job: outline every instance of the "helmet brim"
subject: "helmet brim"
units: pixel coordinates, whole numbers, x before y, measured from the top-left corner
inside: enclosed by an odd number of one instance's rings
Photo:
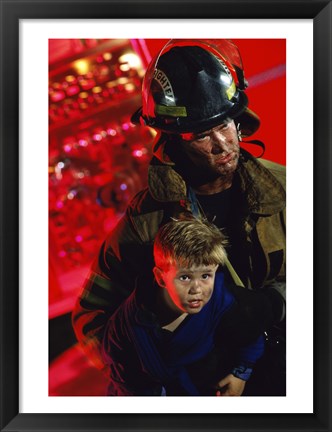
[[[258,129],[260,125],[260,120],[256,113],[247,107],[237,115],[231,116],[236,122],[236,123],[240,123],[240,127],[241,131],[243,137],[247,137],[253,135]],[[140,107],[132,114],[131,118],[131,122],[136,125],[140,125],[145,124],[145,122],[142,116],[142,107]],[[211,123],[210,127],[214,127],[213,123],[216,125],[222,121],[220,118],[218,121]],[[205,128],[208,129],[209,127]]]
[[[132,115],[131,117],[131,121],[134,125],[138,125],[141,124],[142,114],[142,106],[136,110]]]

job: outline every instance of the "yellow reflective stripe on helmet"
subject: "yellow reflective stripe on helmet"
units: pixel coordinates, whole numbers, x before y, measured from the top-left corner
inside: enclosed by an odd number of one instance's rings
[[[165,115],[175,117],[187,117],[187,114],[186,107],[170,106],[159,105],[157,104],[155,108],[155,110],[156,114]]]
[[[227,96],[230,101],[234,95],[236,91],[236,87],[234,81],[233,81],[231,85],[226,91]]]

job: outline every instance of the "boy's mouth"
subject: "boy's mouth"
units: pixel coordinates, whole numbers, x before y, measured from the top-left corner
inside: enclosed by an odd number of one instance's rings
[[[199,308],[201,304],[202,301],[200,300],[190,300],[189,302],[188,300],[189,307],[193,309]]]

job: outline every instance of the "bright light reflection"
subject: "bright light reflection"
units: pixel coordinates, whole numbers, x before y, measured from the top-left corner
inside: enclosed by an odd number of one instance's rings
[[[89,70],[89,62],[85,60],[76,60],[73,65],[76,70],[78,74],[83,75],[87,74],[87,73]]]
[[[131,53],[127,53],[119,57],[118,61],[120,62],[118,63],[127,63],[130,67],[131,68],[137,68],[141,66],[141,61],[139,57],[135,54]]]

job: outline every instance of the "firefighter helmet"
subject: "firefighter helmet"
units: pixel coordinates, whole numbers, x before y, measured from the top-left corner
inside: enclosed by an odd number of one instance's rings
[[[249,136],[258,129],[260,122],[256,114],[247,108],[248,99],[244,91],[247,85],[244,75],[242,63],[238,49],[230,40],[171,40],[165,46],[149,64],[142,84],[142,107],[132,115],[132,123],[142,123],[155,129],[170,133],[200,132],[214,127],[221,123],[227,118],[231,118],[240,123],[243,136]]]

